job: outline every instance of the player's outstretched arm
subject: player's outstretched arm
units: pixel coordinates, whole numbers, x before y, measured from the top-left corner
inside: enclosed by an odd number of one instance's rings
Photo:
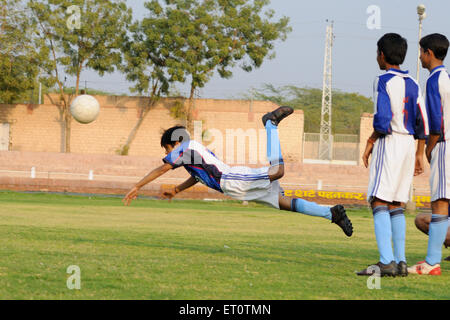
[[[124,205],[128,205],[132,202],[131,201],[137,198],[138,192],[142,187],[159,177],[171,169],[172,169],[172,165],[168,163],[166,163],[161,166],[153,170],[148,174],[131,189],[125,196],[122,201]]]
[[[189,178],[184,182],[178,186],[175,186],[172,190],[164,191],[161,196],[161,198],[169,199],[169,201],[178,193],[179,193],[191,187],[197,183],[198,181],[192,176]]]

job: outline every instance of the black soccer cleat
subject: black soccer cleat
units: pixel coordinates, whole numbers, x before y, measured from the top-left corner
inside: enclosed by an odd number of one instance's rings
[[[294,112],[294,109],[288,106],[282,106],[277,109],[264,115],[262,118],[263,126],[265,126],[267,121],[269,120],[276,126],[285,118]]]
[[[356,273],[359,276],[367,276],[378,275],[382,277],[386,276],[393,277],[397,276],[398,274],[398,267],[394,260],[392,262],[388,264],[384,264],[380,262],[376,263],[378,264],[371,265],[367,268],[361,271]]]
[[[448,256],[448,257],[443,260],[447,261],[450,261],[450,256]]]
[[[397,275],[403,277],[409,276],[408,275],[408,270],[407,263],[403,261],[402,261],[396,266],[398,266]]]
[[[350,220],[346,214],[345,208],[341,205],[337,205],[331,208],[330,209],[330,210],[332,214],[332,223],[334,223],[341,227],[345,234],[349,237],[353,234],[353,228],[352,224]]]

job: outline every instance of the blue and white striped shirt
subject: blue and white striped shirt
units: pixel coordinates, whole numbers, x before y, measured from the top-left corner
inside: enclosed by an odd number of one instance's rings
[[[426,109],[427,109],[430,125],[430,133],[433,134],[440,135],[439,141],[449,140],[450,136],[450,133],[445,129],[450,127],[450,76],[443,65],[437,67],[432,70],[427,81],[425,93]]]
[[[396,69],[389,69],[386,73],[377,77],[374,83],[374,117],[373,126],[375,131],[384,134],[390,134],[393,132],[413,135],[417,139],[424,139],[429,135],[428,119],[423,98],[418,84],[407,72]]]

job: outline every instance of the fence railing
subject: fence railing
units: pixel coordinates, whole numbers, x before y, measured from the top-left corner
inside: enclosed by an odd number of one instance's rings
[[[330,162],[335,161],[344,163],[357,165],[359,156],[359,136],[357,135],[336,134],[331,136],[331,159],[320,159],[319,155],[320,141],[320,133],[304,133],[303,140],[303,162],[307,163],[322,162]]]

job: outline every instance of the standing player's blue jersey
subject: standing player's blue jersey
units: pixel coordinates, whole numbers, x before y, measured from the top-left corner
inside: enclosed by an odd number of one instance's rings
[[[449,129],[450,127],[450,77],[444,66],[438,66],[432,70],[427,81],[425,93],[426,106],[429,118],[430,126],[430,134],[436,135],[440,135],[439,142],[450,139]]]
[[[374,117],[373,126],[375,131],[384,134],[396,133],[413,135],[417,139],[425,139],[429,133],[428,124],[428,120],[424,102],[418,83],[405,71],[394,69],[390,69],[384,74],[377,77],[374,83]]]
[[[220,186],[220,182],[222,175],[227,173],[230,171],[230,167],[218,159],[211,151],[201,144],[193,140],[190,140],[182,143],[164,158],[162,162],[171,164],[174,169],[183,166],[188,172],[194,178],[207,186],[220,192],[223,192]]]

